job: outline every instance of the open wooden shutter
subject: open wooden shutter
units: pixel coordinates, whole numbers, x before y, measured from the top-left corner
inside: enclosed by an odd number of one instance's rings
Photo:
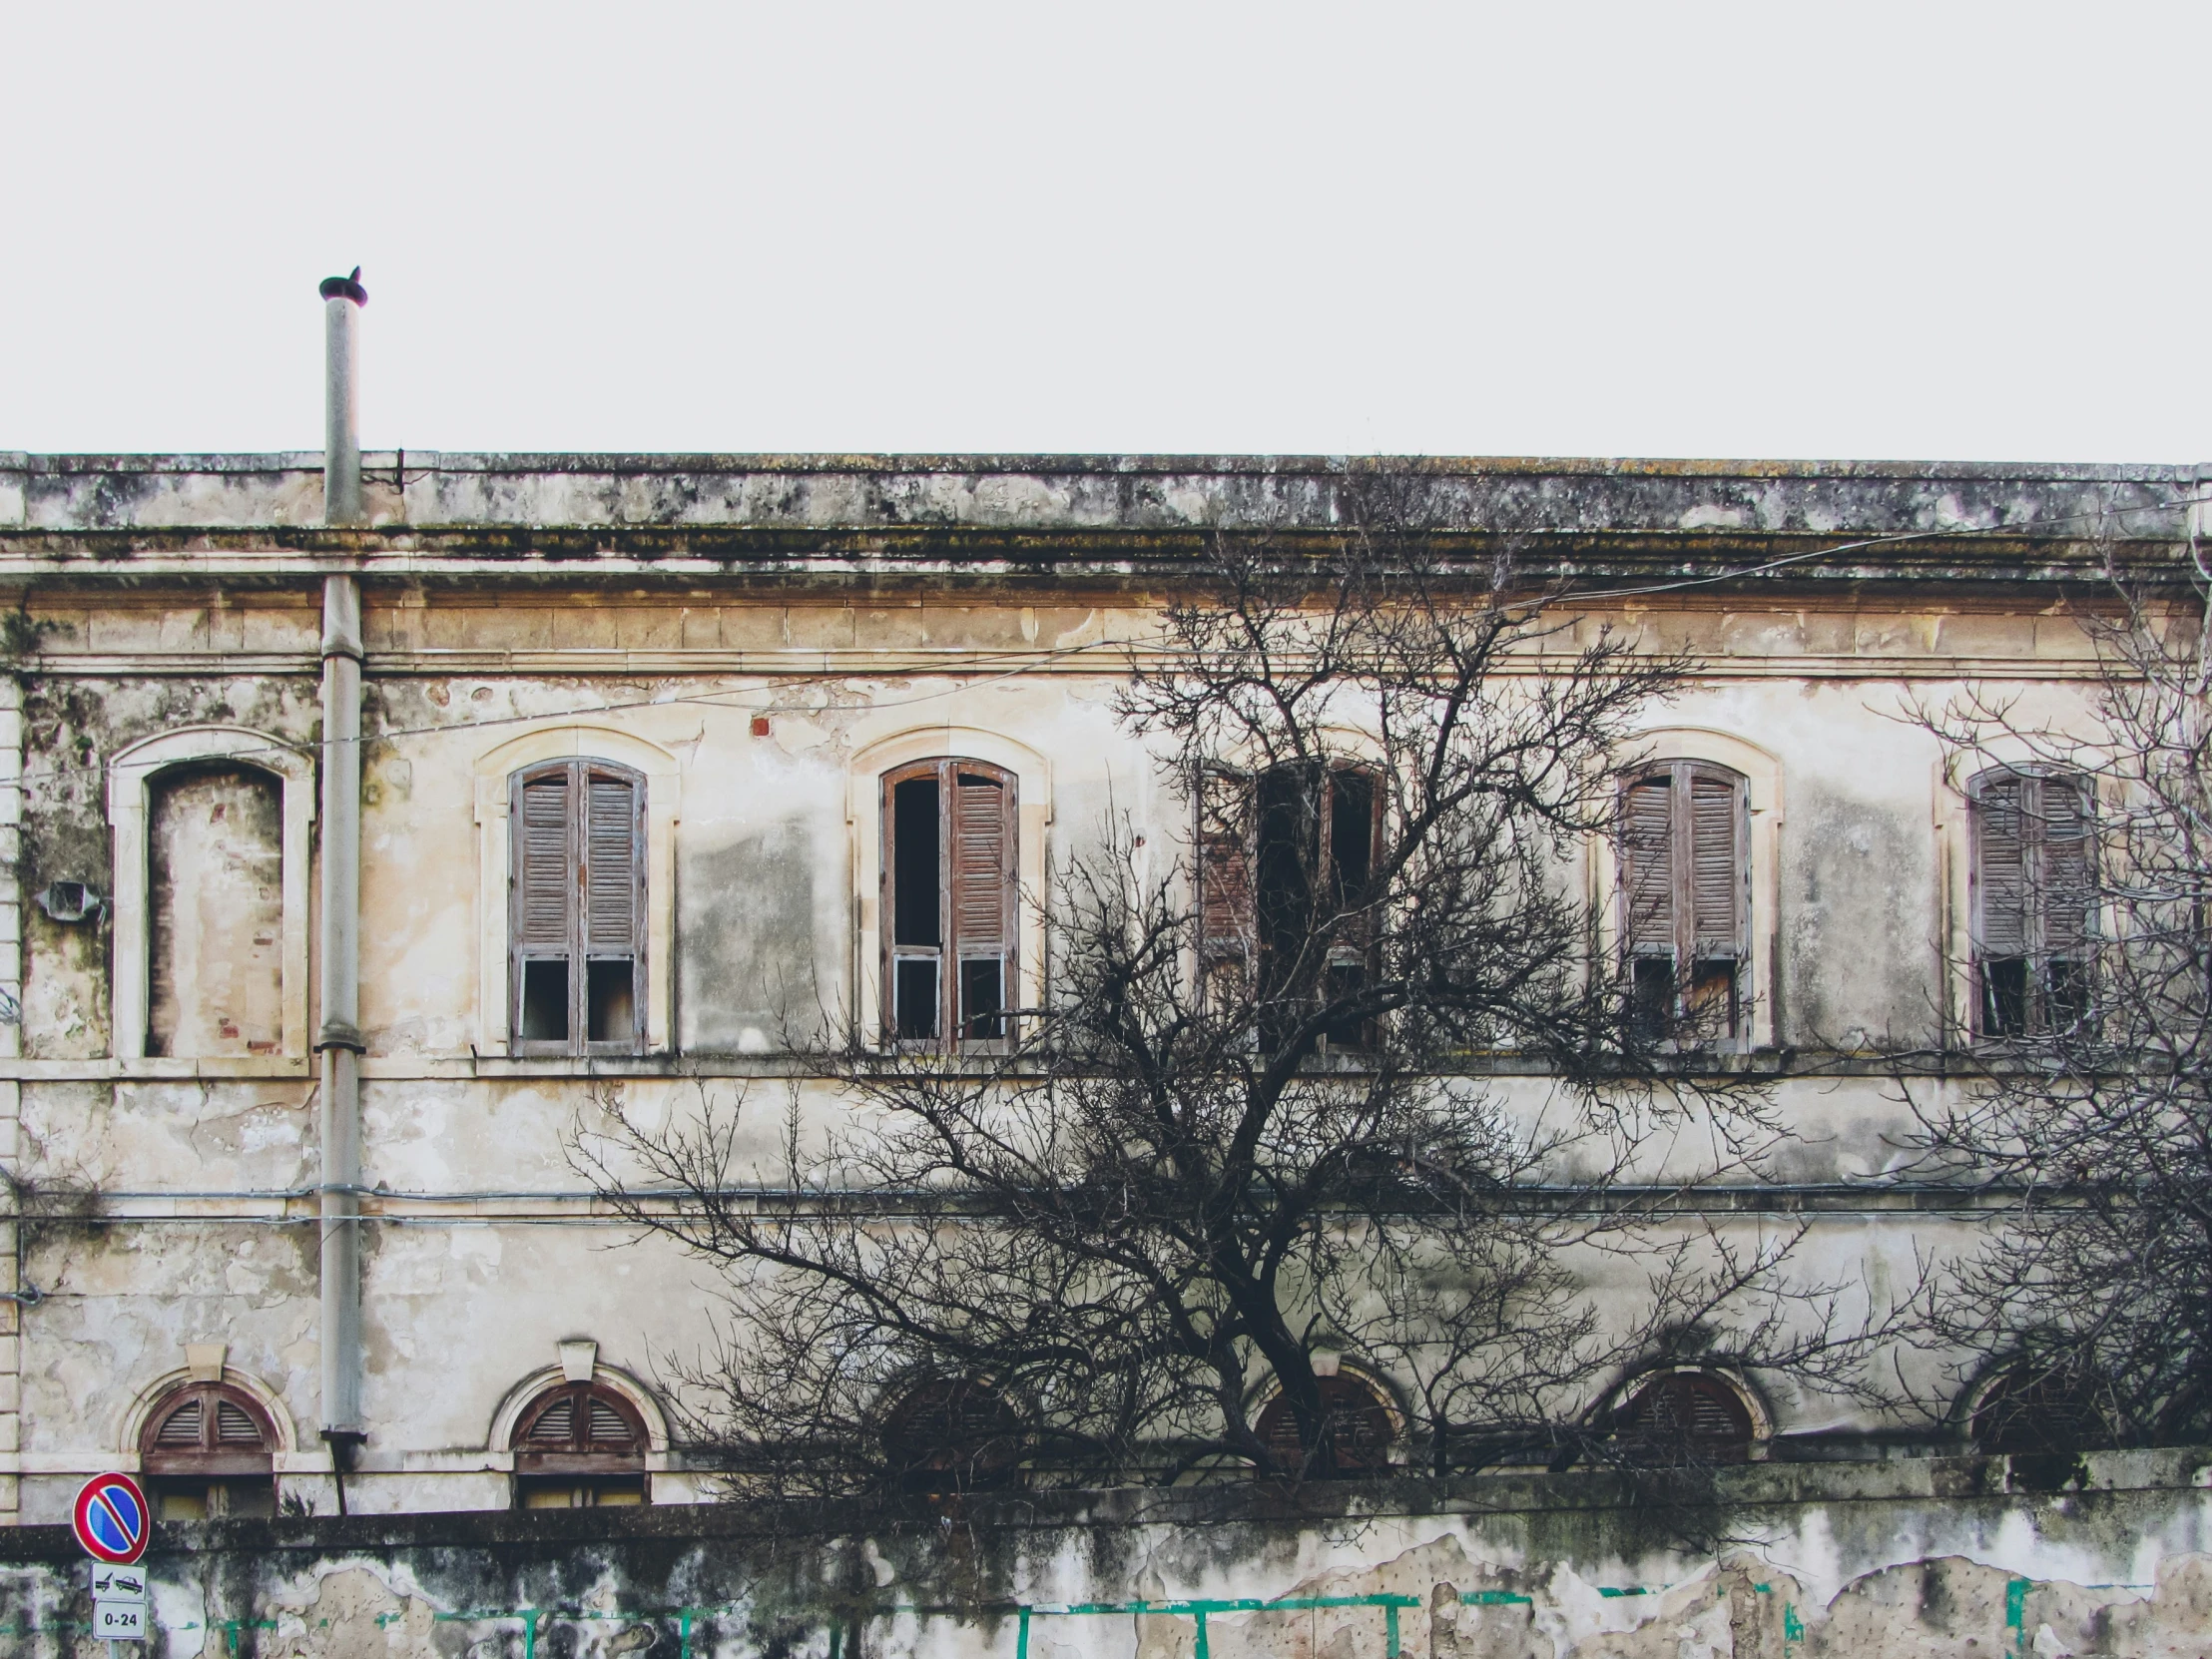
[[[1005,952],[1011,944],[1013,876],[1009,790],[999,777],[956,766],[951,793],[952,930],[958,953],[963,959]]]
[[[1688,886],[1692,916],[1691,954],[1698,959],[1736,959],[1744,952],[1746,859],[1742,855],[1743,791],[1737,778],[1698,768],[1690,772],[1688,795],[1690,833]]]
[[[1675,892],[1673,817],[1674,784],[1671,769],[1663,769],[1634,780],[1622,791],[1622,872],[1627,912],[1627,935],[1631,950],[1638,954],[1671,954],[1675,944]]]
[[[514,902],[516,942],[526,951],[566,951],[572,943],[576,883],[571,841],[571,774],[565,766],[561,770],[523,778],[518,787],[519,811],[515,814],[520,841]]]
[[[1252,862],[1254,794],[1251,780],[1243,775],[1211,769],[1200,773],[1195,792],[1199,953],[1203,967],[1231,961],[1249,962],[1255,945],[1256,923]]]
[[[637,949],[638,919],[642,912],[642,823],[638,787],[630,779],[593,770],[586,779],[584,894],[584,947],[593,954],[633,954]]]
[[[2043,950],[2054,959],[2078,959],[2085,943],[2092,884],[2090,819],[2083,796],[2077,788],[2060,780],[2038,780],[2043,847],[2041,891],[2043,923]]]
[[[1986,783],[1976,796],[1974,813],[1979,949],[1982,956],[2007,958],[2027,955],[2030,945],[2028,854],[2023,810],[2027,779],[2008,777]]]

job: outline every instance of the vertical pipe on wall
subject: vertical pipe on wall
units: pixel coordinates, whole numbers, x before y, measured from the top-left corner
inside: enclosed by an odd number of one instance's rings
[[[359,1103],[358,946],[360,801],[360,597],[357,579],[348,573],[326,576],[323,591],[319,1000],[320,1274],[322,1436],[329,1444],[343,1512],[343,1477],[352,1447],[361,1439],[360,1381]],[[328,378],[324,514],[326,524],[359,523],[361,515],[355,364],[356,312],[367,296],[352,277],[327,279],[321,286],[327,313]]]

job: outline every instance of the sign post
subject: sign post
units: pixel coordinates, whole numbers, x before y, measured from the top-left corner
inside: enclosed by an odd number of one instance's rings
[[[102,1641],[144,1640],[149,1622],[147,1576],[138,1565],[150,1541],[150,1508],[143,1490],[127,1473],[105,1473],[92,1478],[82,1487],[74,1505],[72,1523],[77,1540],[92,1558],[93,1632]]]

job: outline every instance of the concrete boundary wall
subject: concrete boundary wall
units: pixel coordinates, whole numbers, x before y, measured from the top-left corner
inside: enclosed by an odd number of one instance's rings
[[[643,1511],[489,1512],[163,1526],[150,1559],[159,1629],[148,1654],[335,1659],[401,1653],[488,1659],[633,1655],[646,1659],[1813,1659],[1842,1654],[2053,1659],[2053,1655],[2200,1655],[2212,1649],[2212,1451],[2109,1454],[2062,1466],[1999,1458],[1751,1467],[1726,1471],[1706,1489],[1589,1475],[1264,1489],[1259,1486],[1048,1494],[864,1512],[835,1505],[719,1504]],[[108,1656],[88,1632],[87,1569],[64,1527],[0,1533],[0,1653]]]

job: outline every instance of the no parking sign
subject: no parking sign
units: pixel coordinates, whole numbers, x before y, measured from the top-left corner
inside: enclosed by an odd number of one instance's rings
[[[126,1473],[104,1473],[91,1478],[80,1490],[73,1509],[73,1529],[80,1544],[93,1559],[94,1633],[105,1640],[143,1639],[146,1633],[148,1596],[145,1576],[133,1569],[147,1549],[150,1536],[150,1509],[143,1489]]]

